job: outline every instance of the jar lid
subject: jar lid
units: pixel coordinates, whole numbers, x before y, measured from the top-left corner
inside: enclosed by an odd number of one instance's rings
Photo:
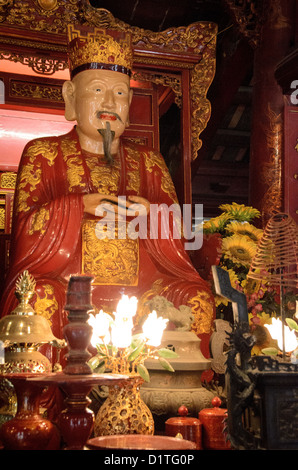
[[[188,416],[188,410],[186,406],[183,405],[179,407],[178,412],[179,416],[177,417],[173,417],[168,419],[165,424],[170,426],[173,425],[177,426],[178,425],[189,426],[201,424],[198,418]]]
[[[211,402],[213,408],[208,408],[204,409],[199,412],[199,418],[202,416],[221,416],[226,415],[227,411],[227,409],[225,408],[220,408],[220,407],[222,403],[221,399],[218,397],[214,397]]]

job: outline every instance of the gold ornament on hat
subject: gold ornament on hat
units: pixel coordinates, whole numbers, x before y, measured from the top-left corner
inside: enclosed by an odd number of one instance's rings
[[[131,37],[129,33],[115,30],[107,30],[99,28],[93,28],[81,27],[77,29],[72,25],[68,25],[68,45],[69,65],[72,77],[80,71],[94,69],[106,69],[116,71],[130,75],[132,67],[133,58],[131,42]]]

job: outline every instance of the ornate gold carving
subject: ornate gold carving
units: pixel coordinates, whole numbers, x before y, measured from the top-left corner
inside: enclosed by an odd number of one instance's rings
[[[127,151],[127,176],[128,180],[126,188],[129,191],[135,191],[137,195],[138,194],[140,193],[140,175],[139,171],[140,159],[139,152],[134,150],[135,149],[128,148]]]
[[[56,33],[65,33],[67,24],[78,22],[78,16],[81,6],[77,0],[29,0],[25,1],[10,1],[7,6],[2,7],[0,6],[0,19],[10,25],[17,25],[21,27],[25,26],[32,30]]]
[[[102,194],[106,194],[117,195],[120,181],[120,163],[119,156],[115,157],[114,165],[108,166],[104,160],[100,160],[100,157],[86,153],[85,156],[85,160],[90,172],[91,181],[93,186],[98,192]]]
[[[109,64],[115,64],[131,69],[132,67],[132,49],[129,34],[121,38],[114,39],[107,31],[102,28],[94,28],[94,31],[82,35],[79,29],[75,29],[72,25],[68,25],[69,49],[69,58],[71,71],[82,65],[95,62]]]
[[[5,207],[0,207],[0,229],[3,230],[5,229]]]
[[[143,71],[142,72],[138,71],[132,73],[132,79],[137,80],[145,81],[149,81],[158,85],[162,85],[166,87],[170,87],[174,91],[175,95],[175,101],[178,106],[181,107],[182,90],[181,89],[181,79],[180,75],[178,76],[173,76],[169,74],[163,73],[155,73]]]
[[[1,174],[0,181],[0,187],[4,189],[14,189],[16,184],[16,181],[17,173],[13,172],[5,172]]]
[[[188,26],[169,29],[158,33],[131,26],[115,18],[108,10],[102,9],[96,9],[87,5],[85,9],[84,15],[88,23],[98,27],[107,28],[113,28],[124,31],[129,31],[132,35],[132,41],[134,45],[134,62],[138,62],[145,63],[147,59],[142,57],[138,57],[138,48],[145,48],[150,51],[158,49],[161,54],[168,52],[182,53],[189,49],[194,53],[202,56],[198,63],[191,65],[191,80],[190,87],[191,109],[192,153],[193,161],[197,156],[197,152],[202,147],[202,142],[199,138],[200,134],[205,128],[210,117],[211,113],[211,106],[207,96],[208,89],[214,77],[216,60],[215,56],[217,25],[210,22],[205,22],[195,23]],[[181,64],[178,59],[174,66],[184,68],[184,63]],[[179,93],[177,87],[174,90],[179,99]],[[148,59],[153,63],[156,59],[152,57]],[[155,74],[155,80],[157,80],[157,74]],[[174,61],[173,55],[170,60]]]
[[[264,20],[264,16],[263,3],[258,0],[224,0],[224,1],[230,9],[232,14],[241,34],[246,38],[247,38],[252,47],[257,47],[259,43],[260,34],[261,26]]]
[[[63,158],[66,163],[67,167],[67,178],[69,185],[69,191],[72,192],[74,187],[78,186],[83,187],[86,185],[82,182],[82,178],[84,175],[84,169],[82,160],[80,156],[80,152],[76,146],[76,142],[69,139],[64,139],[61,143],[61,147]]]
[[[29,230],[29,234],[31,235],[35,232],[37,231],[44,235],[45,231],[45,227],[46,223],[49,219],[49,210],[44,207],[41,207],[34,215],[31,222],[31,226]]]
[[[263,216],[269,217],[275,214],[275,212],[281,210],[282,204],[282,180],[281,176],[282,172],[282,155],[283,133],[283,121],[282,114],[276,114],[271,108],[269,103],[267,115],[269,122],[269,126],[266,130],[267,146],[269,150],[269,161],[265,163],[262,169],[262,178],[266,189],[261,204],[261,212]]]
[[[54,160],[55,160],[58,154],[58,143],[43,139],[44,140],[35,140],[28,148],[26,154],[26,156],[30,157],[30,162],[34,162],[35,161],[35,157],[40,154],[41,155],[48,161],[48,165],[51,166],[54,164]]]
[[[141,398],[140,392],[140,388],[143,382],[139,375],[131,376],[123,385],[109,387],[109,395],[99,410],[95,419],[94,432],[95,436],[126,434],[131,434],[154,435],[154,421],[150,410]]]
[[[75,157],[69,158],[67,160],[67,177],[69,184],[69,191],[72,192],[74,187],[84,187],[85,185],[82,181],[82,177],[84,174],[84,170],[81,158],[76,156]]]
[[[133,240],[128,237],[122,239],[118,237],[118,227],[116,225],[114,234],[106,231],[104,226],[99,227],[97,220],[86,219],[83,224],[82,229],[82,274],[92,273],[94,277],[93,285],[128,285],[133,286],[138,284],[139,260],[139,239]],[[111,239],[113,235],[116,239]],[[105,236],[108,237],[100,239]]]
[[[207,292],[202,291],[198,291],[196,296],[189,300],[188,304],[192,309],[192,313],[195,317],[194,322],[192,326],[192,330],[197,334],[204,334],[202,333],[211,334],[211,326],[213,323],[213,316],[214,312],[213,309],[213,305],[211,301],[210,296]]]
[[[16,80],[11,80],[10,82],[9,97],[21,97],[23,98],[43,100],[54,102],[63,102],[62,92],[60,86],[56,86],[37,84],[23,82]]]
[[[17,212],[28,211],[30,208],[27,203],[27,201],[30,195],[25,189],[28,185],[30,192],[35,190],[37,185],[40,183],[41,177],[41,169],[36,168],[33,164],[28,164],[22,167],[20,171],[19,178],[19,186],[18,184],[19,191],[17,197],[16,208]]]
[[[15,62],[20,62],[21,64],[29,66],[35,73],[42,75],[51,75],[56,72],[63,70],[67,68],[67,63],[58,59],[51,59],[47,57],[33,56],[25,56],[21,54],[8,52],[0,52],[0,59],[9,60]]]
[[[153,83],[164,83],[174,89],[177,105],[181,104],[180,70],[189,69],[191,74],[190,83],[191,115],[192,159],[196,158],[202,143],[199,137],[206,126],[211,114],[211,107],[207,97],[207,92],[215,74],[215,56],[217,25],[210,22],[198,22],[188,26],[169,29],[161,32],[154,32],[131,26],[115,18],[108,10],[93,8],[87,0],[78,1],[74,0],[57,0],[57,8],[47,10],[38,6],[37,0],[30,0],[23,2],[15,2],[4,7],[6,12],[5,24],[28,28],[35,31],[56,34],[65,34],[68,25],[78,23],[85,24],[101,28],[110,28],[131,33],[134,50],[134,64],[141,64],[174,67],[177,71],[177,77],[166,78],[166,74],[148,72],[148,80],[150,75]],[[50,44],[46,41],[31,41],[34,48],[40,49],[44,48],[54,52],[50,55],[32,54],[13,52],[6,46],[6,51],[0,52],[0,57],[26,64],[39,74],[49,75],[59,70],[63,70],[67,67],[66,52],[66,47],[54,41]],[[25,45],[23,38],[1,38],[1,43],[7,42],[14,43],[14,50]],[[178,53],[189,55],[190,59],[185,61],[179,57]],[[149,51],[144,56],[144,50]]]
[[[48,13],[50,12],[52,15],[53,10],[55,10],[57,9],[59,5],[57,0],[37,0],[38,5],[42,8],[41,9]]]
[[[47,284],[42,287],[44,294],[43,298],[35,291],[36,296],[36,300],[34,304],[34,310],[37,315],[41,315],[49,321],[50,325],[52,325],[51,319],[52,317],[58,309],[58,303],[54,295],[54,290],[53,286]]]

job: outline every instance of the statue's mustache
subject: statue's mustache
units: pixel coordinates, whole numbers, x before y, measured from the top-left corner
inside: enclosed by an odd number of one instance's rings
[[[121,118],[117,113],[109,111],[104,110],[100,110],[96,112],[96,117],[99,119],[107,119],[114,118],[114,120],[118,120],[122,123],[123,123]]]

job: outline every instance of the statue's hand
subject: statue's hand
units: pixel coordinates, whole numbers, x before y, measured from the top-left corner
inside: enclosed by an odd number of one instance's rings
[[[101,209],[107,213],[116,214],[120,216],[127,216],[148,215],[150,210],[150,204],[148,200],[142,197],[138,196],[130,196],[127,198],[119,198],[116,196],[99,194],[97,193],[92,193],[83,195],[84,212],[93,215],[98,215],[97,207],[101,205]],[[101,215],[105,215],[101,211]]]
[[[133,210],[134,214],[132,215],[138,215],[138,213],[141,215],[148,215],[150,211],[150,202],[146,199],[140,196],[129,196],[128,199],[127,199],[130,205],[129,207],[132,212]]]

